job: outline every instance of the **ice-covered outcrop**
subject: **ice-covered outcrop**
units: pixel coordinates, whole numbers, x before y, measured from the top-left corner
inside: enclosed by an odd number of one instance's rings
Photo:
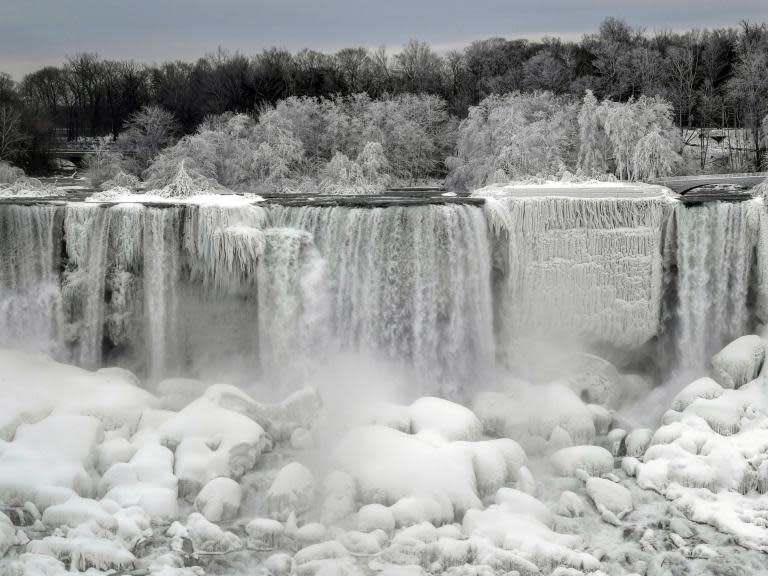
[[[716,380],[723,386],[727,388],[738,388],[757,377],[762,367],[765,355],[766,343],[763,339],[755,335],[748,335],[736,339],[725,347],[712,358],[712,366],[714,370]]]
[[[297,517],[303,514],[312,506],[315,496],[315,478],[310,470],[298,462],[292,462],[283,467],[278,473],[266,494],[266,502],[269,513],[273,518],[283,521],[287,520],[291,514]]]
[[[503,263],[503,275],[495,287],[497,321],[500,327],[498,344],[508,363],[525,367],[536,361],[543,342],[589,343],[627,351],[636,350],[659,332],[662,285],[662,244],[664,221],[671,202],[659,188],[630,192],[612,190],[606,194],[562,194],[554,191],[511,188],[496,192],[486,199],[485,211],[496,238],[497,260]]]

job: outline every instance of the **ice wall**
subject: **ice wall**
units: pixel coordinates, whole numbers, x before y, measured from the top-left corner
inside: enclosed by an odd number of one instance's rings
[[[662,282],[662,242],[665,218],[671,204],[665,196],[586,197],[537,195],[503,195],[487,199],[485,210],[495,236],[497,277],[495,282],[496,316],[500,356],[507,364],[519,366],[535,356],[538,349],[605,348],[617,351],[636,351],[659,332]]]
[[[481,380],[483,373],[492,367],[494,355],[490,277],[490,249],[487,225],[481,208],[460,205],[364,208],[275,207],[269,212],[274,225],[304,229],[312,235],[327,264],[332,306],[332,330],[342,348],[371,352],[412,365],[421,375],[439,382],[458,384]]]

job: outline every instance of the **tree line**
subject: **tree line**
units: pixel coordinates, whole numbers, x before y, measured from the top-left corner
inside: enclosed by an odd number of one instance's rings
[[[124,133],[137,113],[153,106],[172,114],[179,136],[195,133],[206,119],[226,113],[247,114],[257,118],[263,111],[293,97],[329,100],[363,94],[372,100],[386,100],[410,93],[437,96],[455,125],[468,117],[470,110],[492,95],[546,91],[559,98],[581,100],[588,89],[600,100],[626,102],[644,97],[661,97],[671,103],[673,124],[678,128],[743,128],[749,136],[751,168],[759,169],[766,147],[764,120],[768,112],[768,26],[744,22],[739,28],[648,33],[611,17],[600,24],[599,30],[574,43],[555,38],[532,41],[497,38],[475,41],[463,50],[439,54],[424,42],[411,41],[398,53],[389,55],[385,49],[346,48],[331,55],[307,49],[294,53],[274,48],[252,56],[221,50],[192,62],[175,61],[154,65],[102,59],[90,53],[72,55],[60,66],[48,66],[25,76],[19,83],[0,72],[0,158],[38,169],[46,150],[57,138],[116,137]]]

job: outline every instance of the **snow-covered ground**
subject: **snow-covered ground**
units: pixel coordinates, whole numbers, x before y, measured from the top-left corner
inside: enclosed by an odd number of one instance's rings
[[[301,388],[278,403],[262,403],[257,385],[250,388],[175,379],[161,381],[150,393],[133,374],[113,367],[92,372],[19,352],[0,350],[0,575],[49,576],[89,570],[91,574],[142,574],[184,576],[206,574],[325,575],[648,574],[764,574],[768,555],[768,388],[764,366],[766,340],[752,334],[736,340],[713,358],[712,376],[693,381],[674,397],[656,428],[633,428],[626,409],[638,379],[609,369],[595,357],[554,382],[535,385],[507,377],[463,406],[437,397],[374,400],[357,382],[348,389]]]

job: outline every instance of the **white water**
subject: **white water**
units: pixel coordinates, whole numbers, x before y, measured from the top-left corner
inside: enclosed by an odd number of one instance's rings
[[[0,206],[0,345],[53,354],[61,354],[63,345],[63,317],[58,272],[62,209],[54,206],[42,206],[32,209],[27,207],[4,204]]]
[[[498,360],[517,369],[541,349],[638,352],[660,336],[661,347],[674,351],[682,366],[705,371],[710,355],[731,338],[748,331],[763,308],[747,304],[749,295],[767,293],[760,280],[766,272],[755,252],[765,244],[759,223],[766,219],[761,202],[684,207],[662,197],[581,198],[561,197],[489,198],[485,209],[459,205],[377,208],[316,207],[196,206],[156,208],[133,205],[3,206],[0,212],[0,305],[3,337],[21,347],[43,350],[88,367],[117,363],[157,378],[179,375],[211,376],[221,370],[251,380],[262,377],[298,378],[320,357],[331,352],[363,352],[413,368],[418,375],[452,393],[483,379]],[[67,268],[59,277],[56,267],[64,241]],[[673,281],[663,283],[662,262]],[[673,309],[664,311],[662,302],[672,301]]]
[[[442,206],[374,208],[274,208],[270,213],[276,225],[302,228],[310,232],[327,262],[332,300],[332,329],[342,348],[378,354],[413,366],[420,375],[445,385],[478,381],[493,365],[494,349],[490,279],[490,248],[488,231],[482,210],[473,207],[448,205]]]
[[[677,272],[677,322],[678,332],[676,339],[679,369],[686,370],[705,367],[710,357],[728,342],[747,332],[751,321],[748,300],[750,277],[755,261],[755,250],[759,236],[759,212],[762,208],[762,203],[751,201],[739,203],[713,203],[690,207],[678,206],[675,211],[675,227]]]

